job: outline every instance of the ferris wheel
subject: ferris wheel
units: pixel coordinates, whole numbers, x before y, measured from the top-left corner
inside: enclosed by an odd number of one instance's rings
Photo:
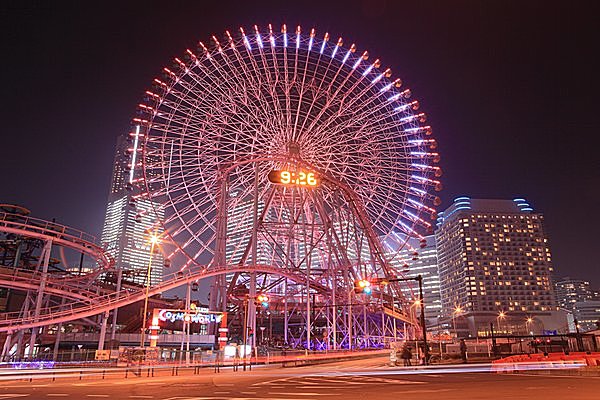
[[[342,39],[300,30],[275,29],[270,25],[265,29],[238,30],[200,44],[196,50],[189,49],[157,78],[140,107],[141,115],[134,119],[141,171],[139,182],[143,194],[164,209],[163,226],[173,245],[167,257],[185,257],[185,266],[210,263],[217,251],[220,192],[227,191],[229,223],[226,235],[241,231],[250,219],[249,213],[264,210],[272,189],[315,193],[323,185],[342,187],[354,197],[345,203],[357,203],[373,234],[382,242],[397,243],[397,249],[410,237],[422,238],[421,233],[432,229],[432,216],[440,200],[432,192],[440,189],[437,146],[418,103],[388,68],[355,45],[345,46]],[[318,200],[324,210],[336,210],[340,205],[334,194],[322,192]],[[283,221],[290,219],[292,214],[280,211],[273,218]],[[275,208],[293,200],[281,195]],[[226,262],[238,262],[232,249]],[[255,208],[248,199],[260,199]],[[228,181],[223,183],[224,170]]]

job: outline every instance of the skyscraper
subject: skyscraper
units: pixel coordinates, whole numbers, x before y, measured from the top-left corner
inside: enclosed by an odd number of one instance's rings
[[[555,283],[555,287],[557,302],[560,307],[570,310],[573,310],[573,303],[580,302],[589,301],[593,300],[593,293],[590,287],[590,283],[587,281],[565,277],[560,279]]]
[[[587,281],[566,277],[557,281],[555,284],[556,295],[559,306],[569,311],[573,314],[573,318],[577,320],[581,331],[596,329],[596,322],[600,321],[600,301],[598,301],[590,287],[590,283]],[[575,331],[574,323],[570,330]]]
[[[401,249],[395,257],[392,257],[392,267],[408,277],[422,276],[423,294],[425,305],[425,317],[428,325],[436,325],[441,314],[442,306],[440,292],[440,280],[438,270],[438,266],[436,244],[434,235],[425,236],[424,247],[421,247],[421,242],[417,239],[410,239],[408,243]],[[418,290],[418,284],[415,282],[402,286],[402,291],[406,299],[417,299],[419,295]],[[393,251],[393,243],[385,240],[386,248]],[[415,251],[418,255],[414,255]]]
[[[135,198],[132,186],[139,173],[134,167],[139,163],[138,145],[139,135],[139,128],[128,135],[118,137],[114,161],[112,180],[101,239],[108,252],[114,257],[117,267],[122,269],[124,273],[124,279],[137,284],[144,285],[147,279],[147,273],[150,261],[150,248],[149,237],[151,233],[162,234],[162,229],[158,219],[164,218],[164,212],[161,205],[144,198]],[[156,251],[152,256],[150,284],[154,285],[162,281],[164,259],[161,251]]]
[[[447,323],[455,327],[458,335],[488,335],[493,324],[495,330],[505,333],[551,330],[563,331],[567,329],[566,314],[558,312],[551,277],[553,271],[549,246],[543,227],[543,215],[535,212],[524,199],[504,200],[471,199],[467,197],[458,197],[451,206],[439,215],[436,233],[442,302],[442,313]]]

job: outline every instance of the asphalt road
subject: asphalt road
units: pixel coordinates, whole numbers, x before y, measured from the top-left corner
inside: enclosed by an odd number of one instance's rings
[[[557,375],[501,374],[486,372],[468,372],[485,368],[457,366],[425,370],[413,368],[388,367],[383,358],[292,368],[266,367],[243,372],[203,370],[197,375],[182,371],[180,376],[172,376],[164,370],[162,375],[153,377],[112,377],[105,379],[84,376],[82,380],[69,378],[53,382],[48,379],[30,381],[0,381],[0,399],[58,399],[63,398],[93,400],[101,399],[202,400],[234,399],[239,400],[252,399],[293,400],[324,399],[368,399],[372,400],[395,399],[512,399],[542,400],[557,399],[600,399],[600,377],[569,377]]]

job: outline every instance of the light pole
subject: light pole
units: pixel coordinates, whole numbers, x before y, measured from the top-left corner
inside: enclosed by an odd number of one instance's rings
[[[458,314],[461,314],[463,310],[461,306],[459,305],[457,306],[456,306],[452,313],[452,317],[454,333],[456,338],[458,338],[457,330],[456,325],[456,317],[460,315]]]
[[[425,308],[423,292],[423,278],[420,274],[415,277],[405,278],[399,278],[385,279],[377,280],[376,283],[386,285],[392,282],[413,281],[417,281],[419,286],[419,296],[418,303],[420,306],[420,322],[422,329],[423,342],[424,350],[424,364],[427,365],[429,361],[430,354],[427,339],[427,329],[425,323]],[[415,301],[415,305],[417,305],[417,301]]]
[[[152,264],[152,260],[155,248],[160,242],[160,237],[153,233],[150,237],[149,241],[151,242],[150,255],[147,269],[146,286],[144,304],[144,309],[142,317],[143,321],[140,344],[142,348],[145,346],[146,320],[146,315],[147,313],[150,282]]]
[[[533,321],[533,319],[532,317],[528,317],[526,320],[526,329],[529,334],[533,336],[533,331],[529,329],[531,329],[531,325]]]
[[[500,321],[505,319],[506,315],[507,314],[503,311],[500,311],[498,315],[497,320],[498,333],[500,333],[502,332],[502,328],[500,322]],[[505,333],[508,334],[508,332]]]

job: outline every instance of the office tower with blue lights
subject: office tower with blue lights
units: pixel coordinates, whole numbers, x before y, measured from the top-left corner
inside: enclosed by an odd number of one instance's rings
[[[123,271],[123,279],[136,284],[146,285],[148,267],[151,260],[150,277],[150,286],[162,282],[164,257],[161,251],[155,251],[151,258],[149,236],[151,232],[159,235],[163,232],[158,219],[164,218],[164,212],[160,204],[136,196],[132,188],[134,182],[138,177],[134,167],[140,160],[137,152],[139,132],[136,128],[131,134],[120,136],[117,141],[111,185],[102,233],[101,240],[107,251],[114,257],[117,267]]]
[[[566,313],[558,311],[552,280],[553,269],[548,241],[543,226],[543,215],[534,211],[525,199],[520,198],[511,200],[473,199],[466,197],[459,197],[444,211],[439,214],[436,233],[443,320],[459,336],[490,335],[493,326],[496,333],[511,334],[530,332],[541,333],[545,331],[565,332],[567,328]]]

